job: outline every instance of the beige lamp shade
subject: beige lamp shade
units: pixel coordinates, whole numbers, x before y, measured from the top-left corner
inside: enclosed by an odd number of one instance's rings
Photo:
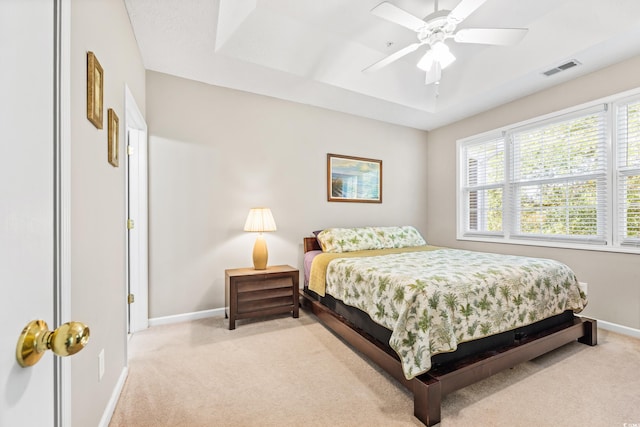
[[[261,232],[276,231],[276,225],[272,214],[269,208],[251,208],[244,227],[244,231],[260,233],[258,236],[254,245],[253,256],[254,269],[259,270],[263,270],[267,268],[268,252],[266,242]]]
[[[244,227],[244,231],[253,232],[260,232],[275,231],[277,230],[275,222],[272,214],[270,209],[261,207],[259,208],[251,208]]]

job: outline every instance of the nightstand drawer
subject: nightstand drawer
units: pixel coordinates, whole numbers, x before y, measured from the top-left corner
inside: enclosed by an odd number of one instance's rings
[[[287,297],[289,298],[289,302],[291,302],[291,297],[293,294],[292,286],[290,285],[286,288],[266,289],[262,289],[249,292],[238,292],[238,304],[242,303],[259,300],[263,300],[276,298]]]
[[[285,297],[275,297],[266,299],[242,301],[238,300],[238,313],[241,314],[260,311],[278,307],[281,307],[285,309],[284,311],[290,311],[293,307],[292,295],[290,294]]]
[[[261,290],[278,289],[287,288],[291,290],[293,283],[291,276],[286,277],[272,278],[263,278],[260,280],[256,280],[253,278],[246,280],[238,280],[237,289],[238,293],[243,293]]]

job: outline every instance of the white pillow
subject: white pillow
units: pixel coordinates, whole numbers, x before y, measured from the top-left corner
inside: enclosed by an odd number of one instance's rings
[[[334,253],[379,249],[409,247],[426,245],[426,241],[414,227],[410,226],[402,226],[398,227],[368,227],[346,228],[333,228],[325,229],[316,236],[323,251]]]

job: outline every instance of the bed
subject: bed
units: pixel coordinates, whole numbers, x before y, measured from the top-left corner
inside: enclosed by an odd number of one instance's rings
[[[414,415],[427,426],[440,422],[440,405],[443,396],[502,370],[534,358],[575,340],[590,345],[597,344],[595,320],[576,316],[587,304],[586,297],[572,271],[565,265],[553,260],[492,254],[429,246],[413,226],[386,227],[331,228],[304,239],[305,271],[302,306],[310,310],[326,325],[409,389],[414,395]]]

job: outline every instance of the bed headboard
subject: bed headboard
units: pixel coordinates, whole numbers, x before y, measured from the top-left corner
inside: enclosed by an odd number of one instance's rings
[[[321,248],[318,242],[316,237],[304,237],[303,245],[304,251],[304,253],[314,250],[321,250]]]

